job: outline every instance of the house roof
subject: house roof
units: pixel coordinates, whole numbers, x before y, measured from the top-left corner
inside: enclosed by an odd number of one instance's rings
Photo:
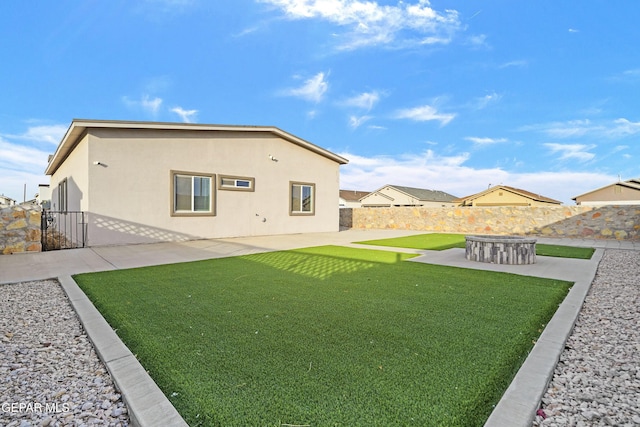
[[[420,201],[428,201],[447,202],[452,201],[456,199],[456,197],[443,191],[426,189],[402,186],[394,185],[386,185],[371,193],[372,194],[377,192],[385,188],[391,187],[398,191],[410,196]]]
[[[534,193],[524,190],[508,186],[502,185],[491,187],[486,190],[480,192],[475,194],[457,199],[456,202],[472,201],[480,197],[493,192],[500,189],[511,192],[536,201],[557,204],[561,204],[562,202],[557,200],[546,197],[539,194]]]
[[[609,187],[617,185],[637,190],[640,190],[640,179],[631,179],[624,181],[620,181],[595,189],[579,195],[572,198],[572,200],[576,201],[576,199],[582,197]]]
[[[10,197],[3,195],[5,194],[0,194],[0,199],[4,200],[8,203],[9,202],[16,202],[16,200],[15,200]]]
[[[206,131],[230,131],[253,132],[269,132],[287,141],[341,164],[347,164],[348,160],[340,156],[276,127],[270,126],[226,125],[182,123],[103,120],[73,119],[69,127],[54,154],[50,156],[48,165],[45,171],[45,175],[52,175],[84,136],[89,129],[136,129]]]
[[[340,190],[339,193],[339,197],[347,201],[351,201],[355,202],[360,200],[361,198],[366,196],[367,195],[371,193],[367,191],[347,190]]]

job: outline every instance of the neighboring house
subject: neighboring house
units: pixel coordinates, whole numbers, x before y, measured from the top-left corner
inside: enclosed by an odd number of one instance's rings
[[[461,206],[540,206],[559,205],[563,202],[524,190],[503,185],[498,185],[483,191],[463,198],[457,199],[457,203]]]
[[[640,204],[640,179],[632,179],[625,181],[621,181],[602,187],[572,198],[578,205],[625,205]]]
[[[85,120],[74,119],[44,172],[51,177],[51,209],[57,211],[85,211],[87,246],[261,235],[335,231],[339,229],[338,201],[339,189],[339,165],[349,162],[342,157],[275,127],[209,125],[199,124]]]
[[[364,197],[370,193],[365,191],[347,190],[340,190],[339,195],[339,208],[354,208],[361,207],[360,199]]]
[[[16,204],[16,201],[13,199],[9,197],[2,194],[1,196],[0,194],[0,207],[7,207],[12,206]]]
[[[46,209],[50,209],[51,192],[49,184],[39,184],[38,189],[38,193],[36,196],[36,203]]]
[[[447,207],[456,206],[453,202],[457,197],[442,191],[417,188],[393,185],[386,185],[372,192],[360,199],[362,207],[400,207],[413,206],[436,207]]]

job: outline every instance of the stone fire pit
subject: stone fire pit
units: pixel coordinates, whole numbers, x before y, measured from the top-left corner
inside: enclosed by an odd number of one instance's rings
[[[511,236],[466,236],[466,259],[474,261],[499,264],[510,264],[515,265],[532,264],[536,264],[536,239],[523,237]]]

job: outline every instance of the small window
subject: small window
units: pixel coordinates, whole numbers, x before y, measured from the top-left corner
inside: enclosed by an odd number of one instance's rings
[[[58,210],[61,211],[67,211],[68,207],[67,183],[67,178],[65,178],[59,183],[58,188]]]
[[[315,211],[315,184],[292,182],[290,185],[290,215],[314,215]]]
[[[227,190],[250,191],[254,191],[255,179],[248,177],[224,176],[220,175],[218,187],[221,190]]]
[[[215,175],[194,174],[179,172],[172,172],[172,215],[214,215],[214,197],[212,183]]]

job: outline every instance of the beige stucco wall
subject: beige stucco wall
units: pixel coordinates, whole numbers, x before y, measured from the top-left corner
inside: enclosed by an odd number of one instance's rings
[[[350,201],[343,198],[339,198],[339,206],[342,208],[356,208],[361,207],[361,202],[359,201]]]
[[[496,190],[481,196],[473,200],[472,206],[551,206],[555,204],[536,201],[513,192],[501,189]]]
[[[453,206],[454,204],[450,202],[438,202],[422,201],[398,191],[391,187],[385,187],[377,191],[368,195],[362,199],[362,206],[366,207],[371,206],[419,206],[432,207]]]
[[[72,211],[85,211],[89,208],[87,193],[89,182],[89,173],[88,164],[89,148],[88,137],[85,136],[79,143],[56,172],[52,175],[50,180],[51,198],[51,210],[59,210],[58,200],[59,186],[61,181],[66,178],[67,180],[67,210]]]
[[[89,213],[88,246],[98,245],[259,235],[332,231],[338,230],[339,164],[267,132],[127,130],[123,129],[93,129],[52,178],[52,186],[67,174],[77,175],[78,171],[87,170],[87,180],[79,179],[80,207]],[[195,174],[219,174],[255,178],[255,192],[214,190],[216,216],[171,216],[171,171],[191,172]],[[289,184],[291,180],[316,184],[315,216],[289,216]]]
[[[576,203],[582,205],[592,205],[615,204],[640,204],[640,190],[636,190],[631,188],[616,184],[594,191],[576,198]]]

